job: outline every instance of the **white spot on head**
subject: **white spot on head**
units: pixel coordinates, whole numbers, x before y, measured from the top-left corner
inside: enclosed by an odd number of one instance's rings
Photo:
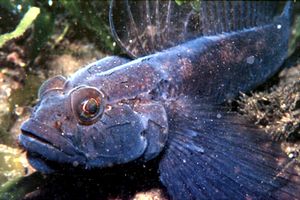
[[[280,25],[279,23],[277,26],[277,29],[281,29],[282,27],[281,23]]]
[[[253,64],[255,60],[255,58],[252,54],[252,56],[250,56],[246,58],[246,62],[249,64]]]
[[[218,120],[219,119],[223,116],[219,113],[217,115]]]

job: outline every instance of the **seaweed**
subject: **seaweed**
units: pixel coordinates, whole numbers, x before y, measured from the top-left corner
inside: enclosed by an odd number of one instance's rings
[[[7,33],[0,36],[0,48],[8,41],[15,38],[19,37],[25,33],[25,32],[30,26],[39,14],[40,13],[40,9],[36,7],[31,7],[26,13],[22,19],[19,24],[13,32]]]

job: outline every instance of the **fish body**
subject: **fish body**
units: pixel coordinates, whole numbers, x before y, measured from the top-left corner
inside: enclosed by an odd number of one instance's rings
[[[117,30],[113,31],[118,42],[134,57],[140,57],[134,60],[115,56],[108,57],[84,67],[67,79],[61,76],[54,77],[43,83],[39,91],[39,102],[35,107],[31,116],[21,127],[20,144],[27,150],[30,163],[39,171],[50,173],[61,169],[82,168],[88,169],[108,167],[133,161],[145,162],[161,156],[159,167],[161,181],[167,188],[172,198],[176,199],[231,198],[276,198],[285,195],[294,197],[300,192],[290,188],[287,177],[276,177],[282,168],[278,160],[288,160],[278,147],[256,128],[246,125],[245,121],[234,115],[225,112],[221,104],[235,97],[240,92],[246,92],[263,82],[277,71],[286,57],[289,34],[291,3],[287,3],[281,15],[273,18],[266,13],[257,19],[253,25],[245,19],[234,26],[235,22],[228,23],[232,27],[225,27],[226,19],[219,27],[208,20],[202,20],[203,27],[201,31],[202,36],[189,38],[185,41],[178,37],[175,45],[165,44],[168,48],[161,50],[161,46],[155,47],[153,42],[145,47],[141,44],[132,50],[122,38],[116,36]],[[124,1],[125,7],[140,7],[139,3]],[[162,4],[170,9],[173,4],[169,2]],[[132,25],[132,13],[127,10]],[[146,8],[153,4],[145,1]],[[241,3],[242,7],[251,4]],[[146,51],[152,54],[143,56]],[[140,39],[138,35],[136,41],[138,44]],[[242,21],[246,23],[245,27],[242,26]],[[149,41],[153,40],[153,33]],[[152,19],[146,17],[146,21]]]

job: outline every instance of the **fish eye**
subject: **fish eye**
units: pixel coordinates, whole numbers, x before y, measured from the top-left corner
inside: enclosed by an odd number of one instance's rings
[[[76,89],[71,92],[71,102],[72,110],[79,123],[85,125],[89,125],[94,123],[99,119],[102,114],[104,110],[105,105],[104,100],[104,94],[96,88],[93,87],[83,86]]]

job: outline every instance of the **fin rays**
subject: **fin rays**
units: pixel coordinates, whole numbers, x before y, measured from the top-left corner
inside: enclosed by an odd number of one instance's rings
[[[274,2],[232,1],[203,1],[185,2],[179,5],[173,0],[158,0],[132,1],[134,0],[119,1],[113,0],[110,9],[110,24],[114,36],[121,46],[133,57],[137,57],[159,51],[176,45],[182,42],[198,37],[218,34],[242,30],[246,28],[254,27],[264,25],[272,22],[277,6]],[[121,16],[114,15],[116,13]]]
[[[213,147],[217,145],[218,145],[218,149],[205,149],[208,151],[214,151],[215,155],[217,156],[223,156],[228,158],[231,162],[244,167],[245,169],[249,169],[248,163],[253,161],[253,157],[251,160],[251,158],[243,157],[244,155],[243,154],[245,150],[241,149],[241,153],[238,152],[238,146],[233,144],[225,145],[220,145],[220,143],[215,143],[212,141],[207,140],[207,138],[202,139],[207,143],[207,146]],[[257,160],[260,161],[255,165],[255,169],[258,173],[262,169],[267,167],[272,169],[274,170],[278,170],[272,166],[268,162],[258,158]],[[210,160],[212,162],[220,162],[214,156],[213,158],[214,155],[208,155],[210,156],[205,158]],[[177,147],[177,150],[187,153],[190,152],[188,151],[190,150]],[[183,143],[176,141],[173,142],[179,145],[177,146],[183,146],[185,142],[181,142]],[[235,149],[233,154],[228,148],[228,146],[234,147]],[[243,160],[233,159],[230,159],[238,156],[239,157],[243,158]],[[219,163],[221,167],[222,166],[226,166],[226,163]],[[185,136],[181,135],[182,136],[178,138],[179,141],[179,139],[183,140]],[[207,154],[206,153],[204,151],[204,155],[197,155],[202,157]]]
[[[275,199],[285,197],[295,199],[300,192],[300,185],[296,178],[298,175],[294,174],[289,170],[290,166],[286,165],[288,169],[285,170],[284,165],[289,162],[287,156],[280,150],[280,146],[274,143],[264,133],[260,132],[257,128],[247,125],[247,122],[240,117],[224,112],[221,108],[217,108],[212,105],[202,104],[194,104],[189,108],[185,108],[185,114],[170,114],[172,118],[169,134],[169,142],[160,164],[160,178],[174,199],[242,199],[249,198],[253,199],[270,198]],[[217,113],[221,113],[222,118],[217,118]],[[173,109],[172,113],[182,113]],[[295,181],[291,181],[290,177],[294,177]]]

